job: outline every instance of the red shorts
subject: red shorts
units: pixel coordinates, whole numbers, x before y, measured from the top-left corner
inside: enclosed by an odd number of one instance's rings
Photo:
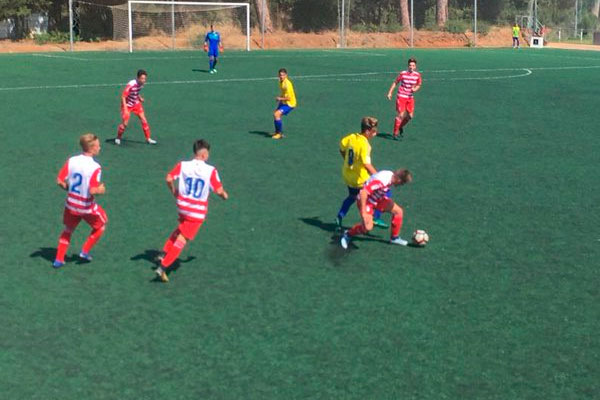
[[[64,209],[63,218],[63,222],[66,227],[72,230],[76,228],[82,219],[86,221],[92,228],[96,230],[102,228],[108,221],[107,215],[100,205],[95,204],[93,212],[88,214],[78,214],[66,208]]]
[[[401,113],[405,111],[410,112],[408,113],[413,113],[415,107],[414,98],[405,98],[398,96],[396,102],[396,109],[398,113]]]
[[[194,239],[199,229],[202,225],[204,221],[192,221],[188,220],[181,216],[179,218],[180,225],[179,223],[178,228],[179,232],[187,239],[190,240]]]
[[[393,204],[394,202],[391,198],[387,197],[383,197],[385,198],[380,199],[376,205],[374,205],[368,202],[366,203],[364,211],[370,215],[373,215],[375,210],[380,210],[378,211],[384,212],[388,208],[390,203]]]
[[[138,116],[144,112],[144,110],[141,102],[138,102],[137,104],[132,107],[127,106],[127,111],[134,114]],[[124,121],[128,120],[130,118],[125,116],[124,109],[122,105],[121,107],[121,116]]]

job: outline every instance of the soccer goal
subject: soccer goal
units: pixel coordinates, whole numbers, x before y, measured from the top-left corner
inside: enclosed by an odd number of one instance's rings
[[[175,49],[192,48],[201,48],[204,42],[204,36],[210,25],[214,24],[216,30],[220,31],[228,48],[233,43],[243,39],[246,50],[250,52],[250,3],[201,2],[163,1],[141,0],[129,0],[127,8],[127,21],[129,48],[129,52],[133,52],[134,48],[154,48],[158,47]]]

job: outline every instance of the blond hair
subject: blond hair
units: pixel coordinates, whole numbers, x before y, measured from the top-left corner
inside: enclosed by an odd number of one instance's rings
[[[369,117],[363,117],[361,121],[361,132],[363,133],[373,128],[377,128],[378,122],[377,118],[367,116]]]
[[[98,138],[95,134],[91,133],[86,133],[82,135],[81,135],[79,140],[80,144],[81,147],[84,152],[89,151],[92,145]]]

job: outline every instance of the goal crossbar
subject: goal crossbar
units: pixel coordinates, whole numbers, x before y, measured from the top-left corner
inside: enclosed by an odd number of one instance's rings
[[[249,3],[221,2],[194,2],[172,1],[156,0],[158,1],[150,0],[128,0],[128,28],[129,52],[133,53],[133,29],[132,6],[134,4],[146,4],[165,5],[178,6],[176,5],[187,6],[199,5],[202,6],[216,6],[223,8],[244,7],[246,10],[246,50],[250,52],[250,7]]]

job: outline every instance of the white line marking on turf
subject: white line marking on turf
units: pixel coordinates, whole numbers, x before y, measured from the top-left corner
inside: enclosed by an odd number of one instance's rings
[[[434,81],[455,81],[478,80],[490,80],[509,79],[514,78],[525,77],[531,75],[532,73],[531,69],[522,68],[517,70],[525,71],[524,73],[511,75],[492,76],[482,77],[471,77],[449,78],[423,78],[423,80],[427,82]],[[343,81],[354,81],[358,82],[373,81],[384,81],[384,79],[370,79],[352,78],[350,79],[332,78],[327,79],[323,78],[313,79],[316,80]],[[512,71],[516,69],[510,69]],[[386,82],[389,79],[385,79]]]
[[[335,53],[339,55],[343,54],[346,55],[359,55],[376,56],[383,57],[387,56],[386,54],[371,52],[355,50],[340,50],[330,49],[328,50],[321,50],[322,52]]]
[[[434,78],[430,80],[491,80],[513,78],[531,75],[533,71],[540,70],[559,70],[582,69],[599,69],[600,65],[595,66],[574,66],[552,67],[503,68],[491,69],[441,70],[421,71],[424,73],[446,73],[469,72],[489,72],[512,71],[525,71],[524,73],[505,76],[479,77],[449,78]],[[0,87],[0,91],[40,90],[51,89],[68,89],[114,87],[123,87],[124,83],[95,83],[90,84],[43,85],[39,86],[5,87]],[[166,81],[150,82],[146,85],[193,84],[235,83],[275,80],[278,77],[256,77],[254,78],[241,78],[219,79]],[[292,76],[292,79],[301,80],[319,79],[323,78],[332,80],[334,79],[369,76],[384,75],[395,75],[399,72],[388,71],[383,72],[367,72],[332,74],[310,75],[302,75]]]
[[[167,61],[176,60],[205,60],[206,56],[198,51],[198,55],[182,56],[156,56],[138,57],[134,56],[130,57],[114,57],[90,58],[74,57],[35,53],[30,55],[37,57],[56,58],[68,59],[80,61],[143,61],[152,60],[159,61],[163,60]],[[302,54],[270,54],[252,53],[251,57],[256,58],[295,58],[299,57],[304,58],[328,58],[332,56],[328,54],[314,54],[310,55]],[[386,54],[362,52],[338,52],[337,55],[348,56],[356,55],[357,56],[375,56],[379,57],[386,56]],[[248,58],[248,55],[237,54],[233,55],[221,55],[222,60],[241,58]],[[319,53],[323,53],[328,51],[318,51]],[[330,53],[335,53],[335,50],[331,50]]]
[[[78,57],[69,56],[65,56],[50,54],[43,54],[35,53],[31,56],[37,57],[54,58],[65,59],[83,61],[90,61],[90,59]]]

